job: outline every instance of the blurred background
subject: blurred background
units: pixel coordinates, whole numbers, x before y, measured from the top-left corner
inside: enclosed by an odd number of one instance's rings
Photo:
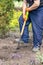
[[[11,31],[15,31],[14,32],[18,30],[19,32],[19,25],[18,20],[20,16],[22,13],[22,8],[23,0],[0,0],[0,37],[1,37],[5,36],[7,32]],[[31,30],[31,23],[29,26],[29,30]]]

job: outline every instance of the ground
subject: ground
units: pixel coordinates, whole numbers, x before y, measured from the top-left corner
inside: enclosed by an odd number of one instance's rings
[[[32,46],[33,46],[32,42],[33,44],[32,39],[32,32],[30,32],[30,37],[31,41],[29,42],[28,47],[23,47],[18,50],[16,50],[18,43],[13,43],[14,40],[17,36],[19,38],[20,37],[19,32],[15,32],[17,33],[13,32],[13,34],[11,31],[9,34],[9,37],[2,39],[0,37],[0,65],[36,65],[40,64],[41,65],[38,61],[37,63],[36,57],[35,59],[36,53],[32,52]],[[42,44],[40,52],[41,52],[42,55],[43,53],[43,44]],[[43,42],[42,41],[42,43],[43,43]],[[42,63],[42,65],[43,65],[43,64]]]

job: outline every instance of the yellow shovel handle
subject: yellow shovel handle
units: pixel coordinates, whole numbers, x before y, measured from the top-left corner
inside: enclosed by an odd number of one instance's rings
[[[26,21],[24,21],[21,32],[21,37],[22,35],[23,34],[26,23]]]

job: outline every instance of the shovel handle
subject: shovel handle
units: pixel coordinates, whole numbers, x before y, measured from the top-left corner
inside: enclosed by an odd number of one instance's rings
[[[26,23],[26,21],[24,21],[21,32],[21,37],[22,35],[23,34]]]

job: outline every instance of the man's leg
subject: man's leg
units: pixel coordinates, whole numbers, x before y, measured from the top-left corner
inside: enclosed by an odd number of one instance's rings
[[[33,43],[35,48],[40,47],[42,43],[42,34],[43,22],[43,13],[42,15],[43,12],[41,11],[33,11],[30,15],[32,23],[33,35]],[[36,49],[36,51],[37,51],[37,50]]]
[[[33,40],[34,46],[33,47],[33,51],[35,51],[35,52],[39,50],[42,43],[42,31],[39,26],[38,26],[34,24],[33,27]]]
[[[29,39],[29,35],[28,26],[30,23],[30,18],[28,18],[26,22],[26,23],[23,35],[22,35],[21,39],[24,43],[28,43]],[[24,24],[23,16],[21,15],[19,19],[19,20],[20,32],[22,30],[23,22]]]

